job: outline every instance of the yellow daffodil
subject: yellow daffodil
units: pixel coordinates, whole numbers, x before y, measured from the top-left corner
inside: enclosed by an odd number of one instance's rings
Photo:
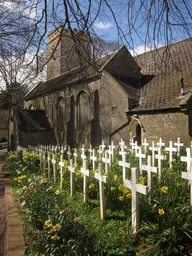
[[[131,199],[132,196],[130,192],[129,194],[126,195],[128,199]]]
[[[56,224],[53,228],[54,233],[55,232],[60,231],[61,227],[59,224]]]
[[[115,187],[111,187],[111,191],[114,191],[115,189]]]
[[[49,220],[46,220],[44,224],[44,225],[48,226],[51,222],[50,218]]]
[[[120,184],[119,186],[119,190],[123,190],[124,188],[123,184]]]
[[[55,241],[60,239],[61,238],[56,235],[53,236],[51,236],[51,240],[54,240]]]
[[[116,183],[118,176],[117,175],[114,175],[114,180]]]
[[[145,184],[145,180],[143,176],[140,176],[139,179],[139,184],[144,185]]]
[[[121,201],[125,200],[124,199],[124,196],[120,196],[119,199]]]
[[[129,192],[128,188],[124,188],[123,191],[124,194],[128,194],[130,191]]]
[[[167,186],[162,186],[161,189],[162,192],[165,193],[167,192],[168,188]]]
[[[159,209],[159,215],[161,216],[165,214],[165,213],[164,209]]]
[[[153,206],[153,209],[156,209],[158,205],[157,204],[156,202]]]
[[[78,166],[78,163],[74,163],[73,166],[75,168],[79,167]]]
[[[96,184],[91,183],[89,186],[89,189],[94,189],[95,185]]]
[[[52,229],[54,227],[52,226],[54,225],[51,224],[47,225],[48,230],[49,229]]]
[[[73,221],[76,223],[80,222],[79,221],[79,218],[77,217],[75,217]]]

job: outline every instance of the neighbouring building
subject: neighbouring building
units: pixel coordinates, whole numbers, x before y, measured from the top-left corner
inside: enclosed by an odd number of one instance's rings
[[[57,44],[58,46],[47,66],[47,81],[38,83],[25,97],[25,110],[13,112],[13,135],[17,137],[16,144],[48,144],[52,143],[63,144],[68,144],[74,147],[90,142],[94,146],[100,144],[102,140],[107,143],[113,140],[116,144],[121,138],[127,142],[132,138],[140,143],[145,138],[152,141],[161,138],[166,141],[175,140],[179,137],[187,145],[191,144],[192,128],[192,54],[191,48],[192,44],[191,38],[139,55],[135,59],[124,45],[117,51],[96,60],[91,60],[89,35],[75,30],[74,35],[78,38],[80,46],[77,50],[70,31],[64,31],[59,42],[61,30],[57,29],[48,38],[48,52],[52,51]]]

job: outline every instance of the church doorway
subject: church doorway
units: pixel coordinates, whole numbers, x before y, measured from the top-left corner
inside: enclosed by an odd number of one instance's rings
[[[130,141],[132,138],[135,143],[137,140],[138,145],[141,145],[142,137],[142,128],[140,122],[139,123],[138,119],[135,119],[131,122],[129,130],[129,135]]]

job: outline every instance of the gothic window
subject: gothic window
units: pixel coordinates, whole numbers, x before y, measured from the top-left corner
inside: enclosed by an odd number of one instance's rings
[[[87,94],[83,91],[78,95],[77,100],[77,131],[80,132],[86,132],[87,130],[87,126],[89,109],[89,98]]]
[[[60,135],[64,130],[64,126],[65,112],[65,108],[64,99],[61,97],[60,97],[57,104],[57,130]]]

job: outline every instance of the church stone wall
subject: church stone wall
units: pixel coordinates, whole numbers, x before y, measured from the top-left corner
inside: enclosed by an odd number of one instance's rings
[[[177,113],[164,113],[158,114],[156,113],[148,115],[140,115],[139,118],[140,121],[143,126],[142,135],[143,133],[143,138],[148,138],[146,139],[153,141],[151,140],[158,141],[160,137],[165,141],[168,143],[170,140],[175,141],[176,141],[178,137],[180,137],[183,143],[187,146],[189,146],[191,142],[191,137],[189,136],[188,125],[188,115],[184,115],[186,114],[179,112]]]

